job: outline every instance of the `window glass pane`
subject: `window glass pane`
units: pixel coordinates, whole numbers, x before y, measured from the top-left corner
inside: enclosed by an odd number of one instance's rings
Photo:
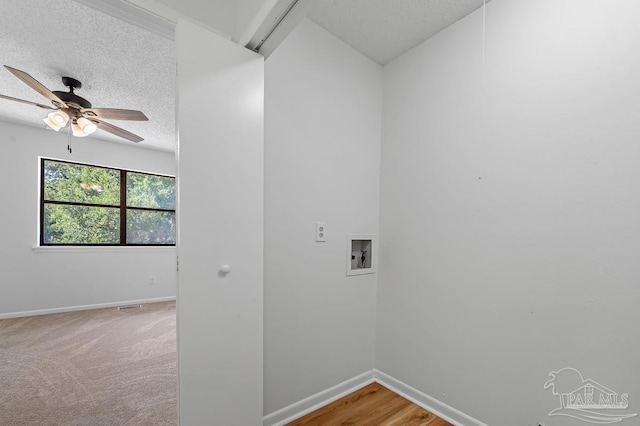
[[[120,213],[119,208],[80,206],[69,205],[45,204],[44,209],[44,244],[118,244],[120,237]]]
[[[170,212],[146,211],[142,210],[129,210],[127,213],[127,244],[175,244],[175,212]]]
[[[116,170],[47,160],[44,163],[44,200],[49,201],[58,201],[80,203],[110,205],[120,205],[120,172]]]
[[[127,206],[132,207],[150,208],[175,210],[175,179],[171,177],[156,176],[138,173],[127,172]]]

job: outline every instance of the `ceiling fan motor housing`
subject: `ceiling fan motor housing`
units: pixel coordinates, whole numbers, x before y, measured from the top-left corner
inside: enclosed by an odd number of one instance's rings
[[[74,107],[77,105],[77,108],[91,108],[92,104],[85,99],[79,96],[74,94],[74,89],[79,89],[82,87],[82,83],[80,81],[70,77],[62,77],[62,81],[65,86],[69,88],[69,92],[55,91],[52,92],[68,105]]]

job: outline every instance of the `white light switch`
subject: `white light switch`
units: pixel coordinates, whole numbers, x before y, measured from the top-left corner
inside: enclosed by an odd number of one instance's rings
[[[316,222],[316,242],[326,242],[326,223],[322,222]]]

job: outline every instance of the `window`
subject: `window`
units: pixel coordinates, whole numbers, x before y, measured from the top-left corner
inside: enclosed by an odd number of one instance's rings
[[[175,245],[175,178],[171,177],[48,159],[41,159],[40,246],[62,245]]]

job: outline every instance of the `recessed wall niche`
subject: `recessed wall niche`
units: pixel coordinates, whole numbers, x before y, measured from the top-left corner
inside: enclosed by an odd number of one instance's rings
[[[347,234],[347,245],[346,249],[347,255],[347,266],[346,270],[347,276],[355,275],[370,274],[375,273],[375,237],[371,234]]]

